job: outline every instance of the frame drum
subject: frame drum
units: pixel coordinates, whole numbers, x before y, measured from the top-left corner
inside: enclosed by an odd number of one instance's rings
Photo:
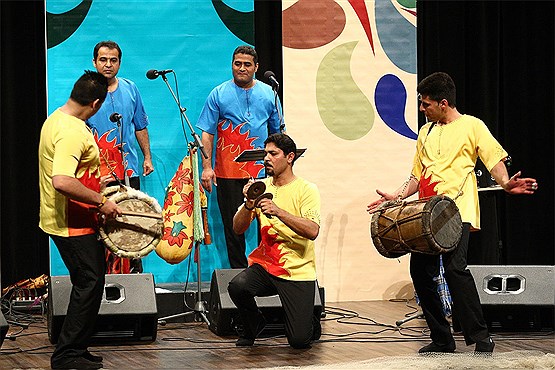
[[[161,207],[155,199],[137,190],[128,187],[124,187],[125,191],[120,191],[120,186],[114,186],[106,189],[104,193],[108,198],[116,203],[123,211],[125,215],[114,218],[106,219],[104,223],[99,230],[100,238],[107,248],[119,257],[130,258],[141,258],[145,256],[155,249],[161,238],[162,234],[162,228]],[[155,217],[157,214],[159,218]]]

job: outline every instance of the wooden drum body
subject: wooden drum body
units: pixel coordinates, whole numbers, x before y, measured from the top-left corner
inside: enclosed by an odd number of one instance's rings
[[[373,214],[370,227],[370,231],[375,247],[380,254],[389,258],[396,258],[410,252],[415,252],[434,255],[451,251],[457,246],[462,234],[462,220],[458,208],[453,200],[446,196],[440,195],[408,202],[387,201]]]

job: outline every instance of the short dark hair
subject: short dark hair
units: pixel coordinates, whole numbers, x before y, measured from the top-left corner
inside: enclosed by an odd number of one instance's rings
[[[109,49],[117,49],[119,55],[118,56],[119,60],[121,61],[122,56],[122,52],[120,47],[116,42],[109,40],[105,40],[107,41],[102,41],[96,44],[93,51],[93,60],[97,61],[96,60],[98,56],[98,52],[101,47],[106,47]]]
[[[283,151],[285,155],[287,155],[294,152],[295,156],[294,162],[297,158],[296,151],[297,148],[295,142],[288,135],[281,133],[275,133],[268,136],[268,137],[264,142],[265,146],[269,143],[273,143],[277,147]]]
[[[447,100],[450,107],[456,107],[456,87],[454,81],[447,73],[441,72],[435,72],[422,80],[417,87],[417,92],[421,95],[419,96],[427,97],[432,100],[439,102],[444,99]]]
[[[238,46],[234,51],[232,57],[232,62],[234,61],[236,53],[237,54],[245,54],[253,56],[254,63],[257,64],[258,62],[258,56],[256,51],[252,46],[246,45],[241,45],[243,46]]]
[[[76,81],[71,92],[70,98],[83,106],[89,105],[89,104],[98,99],[103,102],[106,97],[108,89],[108,81],[106,77],[98,72],[94,72],[89,70],[85,70],[84,74]]]

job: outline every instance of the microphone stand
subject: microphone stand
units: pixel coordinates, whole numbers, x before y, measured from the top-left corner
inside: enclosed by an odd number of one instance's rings
[[[191,315],[195,315],[195,319],[199,319],[199,321],[203,321],[210,325],[207,315],[208,311],[202,298],[201,285],[201,267],[200,242],[196,241],[194,246],[197,259],[197,287],[196,302],[193,311],[179,313],[157,319],[158,324],[166,326],[167,320]],[[161,74],[163,79],[179,109],[181,115],[187,123],[194,141],[194,142],[189,143],[189,152],[191,156],[196,154],[194,148],[198,148],[206,159],[209,158],[199,137],[195,132],[186,114],[185,115],[186,108],[181,107],[180,103],[170,85],[165,74]],[[184,298],[185,307],[187,307],[186,296],[186,291],[184,291]],[[195,186],[193,191],[197,192],[200,190]],[[192,168],[192,170],[198,172],[198,168]]]
[[[279,85],[272,87],[274,94],[274,100],[277,112],[278,112],[278,116],[280,124],[279,129],[280,133],[284,133],[285,123],[284,125],[283,118],[283,114],[280,109],[279,98],[278,94],[279,86]]]
[[[190,130],[192,136],[194,140],[193,146],[198,148],[201,152],[205,159],[208,159],[208,156],[201,141],[199,136],[194,130],[186,114],[185,115],[186,108],[181,107],[180,103],[171,87],[165,74],[162,74],[161,76],[169,90],[174,99],[182,116],[185,120]]]
[[[124,143],[123,138],[123,129],[121,119],[119,115],[117,119],[117,124],[120,137],[120,152],[122,156],[122,164],[124,176],[124,182],[127,187],[130,187],[130,183],[129,178],[127,171],[125,157],[125,155],[123,147]]]

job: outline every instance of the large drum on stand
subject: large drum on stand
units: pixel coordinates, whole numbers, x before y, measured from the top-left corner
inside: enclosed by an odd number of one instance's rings
[[[462,220],[458,208],[453,200],[443,194],[413,201],[385,201],[378,210],[373,214],[370,226],[370,233],[375,247],[380,254],[388,258],[397,258],[410,252],[414,252],[434,255],[452,251],[459,243],[462,233]]]

